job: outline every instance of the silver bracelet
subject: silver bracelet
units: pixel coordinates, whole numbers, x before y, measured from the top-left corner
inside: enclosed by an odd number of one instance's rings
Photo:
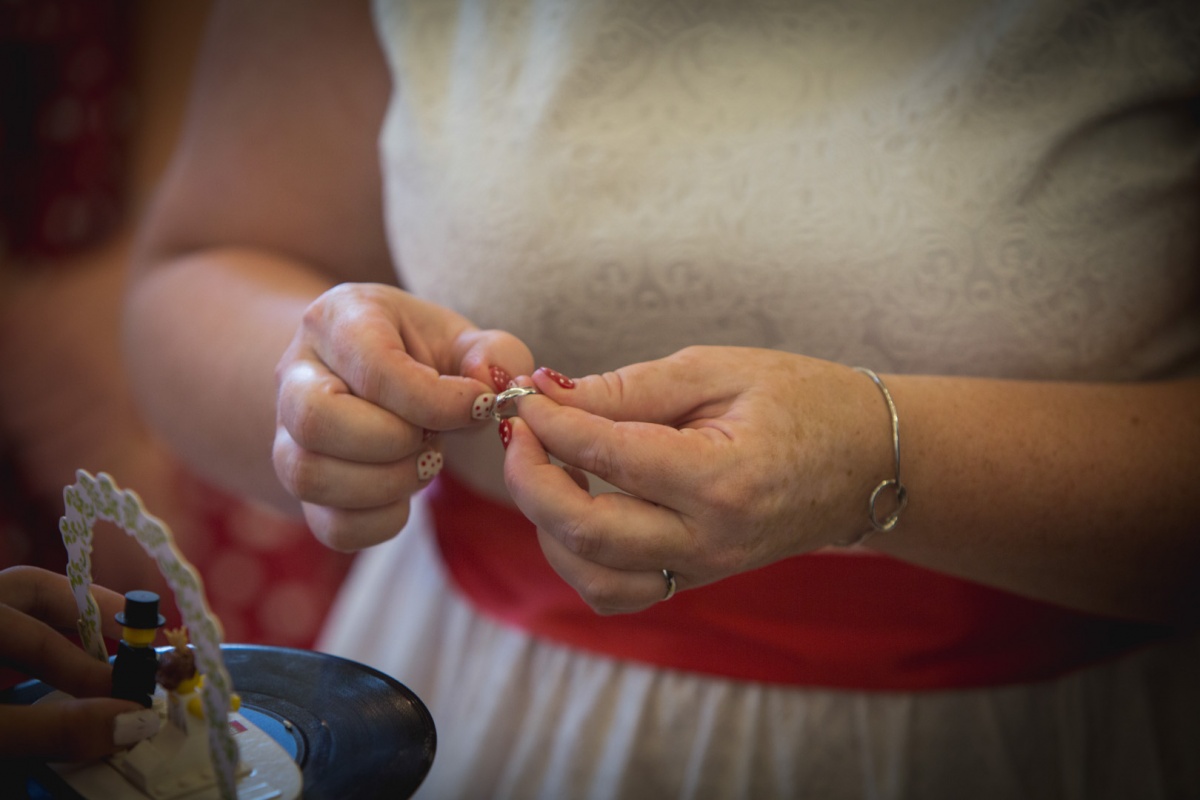
[[[908,499],[907,489],[901,482],[901,466],[898,416],[895,405],[890,393],[881,379],[873,370],[861,367],[854,367],[856,371],[863,373],[873,381],[882,393],[888,409],[891,424],[894,461],[894,478],[887,479],[878,484],[869,497],[868,514],[871,528],[853,539],[836,542],[840,546],[849,547],[861,544],[875,533],[891,531],[898,522],[901,512],[905,509]],[[878,499],[882,492],[890,488],[895,492],[897,508],[881,521],[878,516],[877,507]]]

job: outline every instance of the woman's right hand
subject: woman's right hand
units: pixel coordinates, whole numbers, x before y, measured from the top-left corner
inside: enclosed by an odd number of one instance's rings
[[[320,541],[337,550],[357,550],[385,541],[401,530],[408,519],[410,497],[431,480],[442,467],[435,434],[477,424],[490,418],[496,392],[504,390],[512,375],[526,374],[534,368],[531,352],[519,339],[502,331],[482,331],[458,314],[388,285],[348,283],[331,288],[311,304],[277,368],[277,427],[273,450],[274,469],[285,488],[302,502],[306,522]]]

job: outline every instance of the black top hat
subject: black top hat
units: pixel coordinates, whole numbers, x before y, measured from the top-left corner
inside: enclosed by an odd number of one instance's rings
[[[158,613],[160,598],[156,593],[144,590],[136,590],[125,593],[125,607],[123,612],[119,612],[115,616],[116,621],[123,626],[134,629],[151,629],[162,627],[166,621],[165,617]]]

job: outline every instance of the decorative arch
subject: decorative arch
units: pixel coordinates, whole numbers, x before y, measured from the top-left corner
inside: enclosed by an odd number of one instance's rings
[[[200,668],[205,677],[205,691],[201,693],[211,755],[218,788],[224,800],[237,800],[235,773],[238,760],[238,748],[226,721],[232,695],[232,682],[220,651],[223,631],[219,621],[209,607],[200,575],[178,548],[170,528],[148,512],[139,496],[133,490],[120,490],[108,474],[92,475],[85,470],[77,470],[77,483],[64,488],[65,513],[58,526],[68,555],[67,573],[79,612],[77,626],[84,648],[96,658],[107,661],[108,655],[103,639],[99,608],[91,593],[92,573],[93,526],[98,518],[113,523],[140,543],[144,550],[155,562],[175,596],[175,601],[195,647]]]

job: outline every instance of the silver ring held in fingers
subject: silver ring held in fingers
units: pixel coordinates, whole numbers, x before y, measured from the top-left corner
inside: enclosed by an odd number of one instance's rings
[[[674,575],[669,569],[663,569],[662,572],[663,577],[666,583],[665,593],[662,599],[663,602],[671,599],[676,592],[677,588],[677,583]]]
[[[539,393],[535,387],[511,387],[496,395],[493,412],[493,416],[496,421],[501,421],[516,415],[517,410],[516,405],[513,401],[521,397]]]

